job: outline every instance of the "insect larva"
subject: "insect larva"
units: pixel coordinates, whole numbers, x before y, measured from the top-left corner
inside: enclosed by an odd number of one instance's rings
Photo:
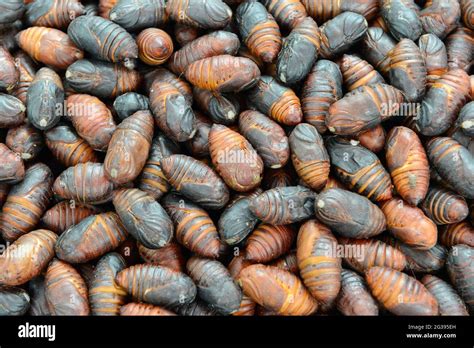
[[[419,14],[419,9],[413,0],[383,0],[380,2],[381,10],[381,14],[389,29],[393,37],[398,41],[404,38],[407,38],[413,41],[416,41],[422,33],[423,29]]]
[[[370,27],[367,32],[361,43],[363,56],[372,65],[385,76],[388,76],[388,72],[390,67],[390,59],[388,53],[396,46],[396,42],[390,35],[386,33],[380,28]]]
[[[109,253],[102,257],[98,262],[94,270],[94,276],[89,288],[89,297],[91,313],[92,315],[107,316],[116,316],[121,314],[121,306],[125,303],[127,292],[115,282],[115,276],[127,266],[123,258],[117,253]]]
[[[8,50],[4,47],[0,45],[0,89],[9,92],[15,89],[18,83],[20,78],[20,74],[19,70],[16,65],[16,62]]]
[[[0,169],[0,183],[5,184],[14,184],[22,181],[25,176],[25,167],[22,159],[20,155],[9,149],[7,145],[0,143],[0,159],[2,166]]]
[[[314,205],[315,213],[317,219],[342,236],[350,238],[368,238],[379,234],[386,229],[386,220],[382,211],[365,197],[349,191],[338,188],[330,188],[320,193],[317,198]]]
[[[389,71],[389,76],[391,85],[399,89],[404,93],[405,99],[409,102],[415,102],[421,100],[425,93],[427,69],[421,52],[417,45],[412,41],[408,39],[402,39],[389,53],[390,66]]]
[[[23,284],[40,274],[54,256],[54,247],[57,237],[53,232],[46,230],[36,230],[24,235],[19,238],[7,248],[0,259],[0,284],[15,286]]]
[[[443,188],[435,186],[431,186],[421,206],[426,215],[438,225],[453,224],[463,220],[469,215],[469,209],[466,200],[462,196]]]
[[[43,135],[40,130],[37,129],[30,124],[24,124],[15,128],[10,128],[7,134],[6,138],[5,143],[11,150],[20,155],[21,158],[26,161],[30,161],[36,159],[37,157],[43,149],[44,143]]]
[[[143,303],[132,303],[127,304],[120,307],[120,316],[174,316],[177,315],[173,312],[161,307]]]
[[[194,87],[193,90],[194,101],[199,108],[216,123],[227,125],[234,124],[240,112],[240,104],[235,95],[227,94],[220,94],[204,89]]]
[[[166,11],[166,0],[122,0],[112,7],[108,15],[109,19],[113,21],[130,32],[151,27],[163,27],[168,22],[168,14]]]
[[[444,179],[440,176],[436,169],[432,166],[431,165],[430,178],[434,183],[436,185],[442,188],[447,189],[453,192],[455,191],[453,187]]]
[[[419,131],[424,135],[432,136],[444,133],[454,122],[459,111],[469,98],[469,77],[462,69],[455,69],[449,71],[440,77],[431,87],[428,91],[422,103],[420,111],[416,121]]]
[[[158,199],[167,192],[170,186],[161,168],[161,159],[169,156],[180,151],[178,144],[168,138],[162,133],[158,132],[158,133],[152,142],[149,155],[138,181],[138,188],[145,192],[149,193],[153,198]]]
[[[188,0],[184,1],[180,0],[167,0],[166,10],[170,18],[178,23],[185,24],[204,29],[217,29],[224,28],[230,21],[232,17],[232,10],[221,0],[205,1],[207,0]]]
[[[172,270],[168,268],[154,265],[143,264],[129,267],[119,272],[116,278],[117,284],[126,290],[133,299],[138,301],[160,306],[170,307],[191,302],[195,299],[197,291],[196,287],[190,277],[183,273]]]
[[[233,93],[242,91],[248,89],[256,84],[260,75],[260,71],[257,65],[250,59],[242,57],[236,57],[229,55],[220,55],[201,59],[188,65],[184,75],[188,81],[197,87],[221,93]]]
[[[470,29],[474,29],[474,4],[472,0],[460,0],[460,2],[462,18],[464,25]]]
[[[62,82],[58,74],[48,68],[41,68],[36,74],[34,79],[27,92],[27,113],[28,119],[37,129],[46,130],[52,128],[59,122],[60,118],[64,114],[57,107],[64,105],[64,90]]]
[[[113,133],[109,143],[104,161],[104,167],[105,173],[110,180],[119,186],[135,180],[141,172],[145,164],[148,157],[153,135],[154,127],[154,122],[150,111],[149,110],[139,111],[121,122]]]
[[[229,245],[234,245],[239,243],[247,237],[252,232],[258,221],[258,219],[252,213],[249,206],[251,199],[264,192],[260,189],[257,189],[246,197],[241,197],[236,199],[226,206],[225,210],[221,214],[218,221],[218,231],[222,241]]]
[[[287,28],[292,29],[307,17],[307,12],[303,4],[298,0],[263,0],[262,3],[272,15],[278,23],[280,25]]]
[[[185,45],[179,50],[174,53],[170,59],[169,63],[169,67],[175,74],[179,75],[185,72],[188,65],[202,59],[222,55],[236,55],[240,45],[240,42],[237,35],[233,33],[225,31],[214,31],[214,32],[199,37]]]
[[[324,187],[328,179],[330,169],[329,156],[324,145],[323,139],[315,127],[309,124],[301,123],[294,128],[289,137],[292,163],[299,177],[314,190],[319,191]]]
[[[304,79],[308,74],[317,59],[320,45],[319,29],[315,21],[310,17],[306,17],[299,22],[285,39],[276,63],[276,75],[279,80],[287,84],[292,85]]]
[[[55,127],[45,132],[45,141],[48,148],[56,159],[66,167],[74,166],[80,163],[93,162],[99,162],[99,159],[93,148],[73,130],[70,126],[65,123],[61,123]]]
[[[264,192],[251,200],[249,207],[252,213],[258,218],[264,222],[274,225],[281,225],[293,223],[307,219],[313,214],[314,204],[316,194],[308,188],[301,186],[288,186],[275,188]]]
[[[276,121],[285,125],[297,125],[302,121],[303,115],[300,101],[295,92],[286,86],[282,85],[271,76],[262,76],[258,81],[254,87],[249,90],[248,94],[249,102],[261,112],[267,115]]]
[[[268,309],[281,315],[311,315],[317,310],[318,304],[305,287],[298,277],[291,273],[275,267],[258,264],[245,267],[240,273],[239,280],[245,294],[260,305]]]
[[[402,252],[391,246],[381,241],[373,239],[361,239],[339,238],[338,242],[344,246],[345,250],[352,249],[353,253],[344,257],[345,262],[353,269],[361,273],[363,273],[372,267],[378,266],[390,268],[401,271],[406,267],[406,257]]]
[[[181,47],[183,47],[189,43],[195,40],[199,37],[200,33],[200,29],[189,25],[180,23],[176,23],[174,26],[174,37],[175,39]]]
[[[406,274],[390,268],[378,267],[372,267],[366,273],[366,279],[373,296],[388,310],[395,315],[418,315],[422,316],[433,315],[438,315],[438,304],[434,296],[426,289],[422,283]]]
[[[257,111],[248,110],[243,112],[239,116],[239,131],[254,147],[263,160],[265,166],[272,168],[278,168],[284,166],[288,161],[290,154],[288,139],[282,127],[271,119]]]
[[[139,254],[144,261],[148,263],[169,268],[176,271],[184,272],[185,266],[185,261],[180,245],[173,241],[172,241],[160,249],[149,249],[137,242]]]
[[[453,0],[431,0],[426,3],[425,6],[420,13],[420,18],[424,34],[425,33],[431,33],[442,39],[457,27],[461,16],[461,10],[459,1]]]
[[[26,169],[24,180],[13,186],[9,193],[0,215],[0,229],[3,238],[7,241],[13,241],[25,234],[33,230],[46,210],[52,196],[53,174],[48,166],[42,163],[37,163]]]
[[[392,185],[389,174],[385,169],[376,155],[369,150],[358,144],[358,142],[337,137],[332,137],[327,140],[326,145],[332,165],[339,179],[345,184],[358,193],[364,195],[368,198],[374,201],[382,201],[392,198]]]
[[[474,272],[474,248],[462,244],[451,248],[446,262],[448,273],[452,283],[468,307],[471,312],[474,310],[474,288],[472,287]]]
[[[341,284],[341,260],[336,253],[336,249],[338,244],[336,239],[328,228],[315,220],[308,220],[300,227],[297,242],[297,259],[299,271],[305,285],[316,300],[325,307],[330,307],[339,292]]]
[[[448,137],[437,137],[429,141],[426,146],[428,155],[430,162],[436,169],[439,175],[451,185],[455,190],[466,198],[470,199],[474,199],[474,185],[471,184],[474,182],[474,155],[456,141]]]
[[[446,45],[448,57],[448,65],[450,69],[462,69],[468,72],[472,63],[474,47],[474,31],[467,28],[460,27],[447,37],[446,41]]]
[[[252,146],[242,135],[223,125],[214,124],[211,129],[209,135],[209,146],[212,162],[219,174],[228,186],[235,191],[244,192],[252,190],[260,184],[262,178],[263,168],[263,161]]]
[[[314,65],[303,86],[301,97],[301,102],[304,119],[306,122],[316,127],[319,133],[324,133],[327,129],[325,121],[328,114],[329,107],[337,100],[341,98],[343,94],[342,89],[342,83],[343,79],[340,71],[338,65],[331,61],[321,59]]]
[[[143,110],[149,110],[149,99],[144,95],[133,92],[128,92],[117,97],[114,102],[113,107],[119,118],[122,120],[134,114],[135,112]]]
[[[447,247],[452,247],[456,245],[461,244],[467,245],[474,248],[474,227],[467,221],[457,223],[453,224],[444,226],[440,229],[440,234],[439,236],[441,244]]]
[[[71,88],[79,93],[89,93],[102,98],[113,98],[124,93],[134,91],[138,88],[141,81],[141,76],[137,71],[128,69],[120,65],[97,60],[90,60],[82,59],[70,65],[67,70],[65,76],[68,83]]]
[[[138,53],[140,59],[145,63],[149,65],[160,65],[165,63],[172,54],[174,49],[171,37],[163,30],[155,28],[149,28],[142,31],[137,37]]]
[[[387,229],[391,232],[393,236],[400,240],[407,245],[416,249],[427,250],[435,246],[437,241],[437,227],[432,220],[425,216],[422,210],[418,208],[405,203],[402,199],[393,198],[382,203],[381,208],[385,215],[387,223]]]
[[[438,271],[444,267],[447,255],[447,249],[440,244],[436,244],[433,248],[426,250],[422,250],[416,249],[405,244],[392,237],[386,235],[381,237],[381,240],[390,245],[400,250],[405,254],[407,262],[406,270],[413,272],[430,273]]]
[[[109,212],[90,216],[63,232],[58,239],[55,245],[55,249],[57,257],[69,263],[85,263],[113,250],[121,244],[126,238],[128,234],[118,215],[113,212]]]
[[[77,204],[73,201],[63,201],[58,203],[45,212],[41,219],[46,228],[58,234],[60,234],[70,227],[78,223],[87,217],[95,214],[99,211],[95,207],[87,205]]]
[[[144,80],[146,89],[149,90],[152,86],[155,81],[165,82],[169,83],[179,90],[180,93],[182,94],[189,105],[192,105],[193,101],[193,93],[191,85],[185,80],[177,76],[173,73],[165,68],[161,67],[156,67],[148,71],[144,71]]]
[[[350,270],[342,269],[341,276],[341,288],[336,303],[337,308],[343,315],[350,316],[377,316],[379,313],[378,304],[371,294],[364,279],[356,273]]]
[[[67,34],[59,30],[52,28],[41,27],[31,27],[22,31],[17,35],[16,39],[20,48],[36,61],[38,61],[55,68],[61,70],[65,69],[76,61],[83,58],[83,51],[76,46]]]
[[[173,140],[180,142],[187,141],[193,137],[196,131],[196,124],[194,112],[179,89],[169,82],[165,82],[160,79],[155,79],[150,90],[150,103],[156,125],[169,137]]]
[[[442,246],[438,244],[434,247],[428,250],[417,250],[401,244],[400,248],[407,257],[407,269],[412,271],[426,273],[435,272],[443,268],[445,264],[447,255],[447,250]]]
[[[208,166],[200,161],[188,156],[182,155],[172,155],[161,160],[161,167],[168,182],[179,192],[194,202],[207,209],[221,209],[227,204],[229,197],[229,192],[223,180]]]
[[[382,125],[375,126],[375,127],[358,134],[357,139],[362,146],[375,153],[381,152],[384,148],[386,144],[386,133]]]
[[[80,137],[87,141],[92,148],[99,151],[106,151],[111,140],[113,134],[117,128],[111,112],[103,102],[99,98],[85,94],[73,94],[67,98],[67,105],[69,118]]]
[[[384,84],[372,84],[374,85],[362,86],[346,94],[343,98],[336,101],[330,106],[325,120],[328,128],[331,132],[340,135],[354,135],[372,128],[376,126],[388,118],[400,113],[400,106],[405,100],[402,92],[394,87]]]
[[[24,289],[20,288],[5,286],[0,286],[0,316],[21,316],[25,314],[28,310],[30,306],[30,297]]]
[[[295,238],[295,233],[290,225],[282,225],[276,226],[263,223],[256,228],[249,236],[246,241],[245,254],[245,258],[257,263],[265,263],[271,261],[288,252]]]
[[[63,199],[73,200],[82,203],[100,204],[109,201],[111,198],[112,192],[116,187],[116,185],[107,179],[102,163],[87,163],[81,163],[73,167],[70,167],[61,173],[56,179],[53,186],[53,191]]]
[[[163,206],[173,221],[175,226],[175,236],[177,241],[182,245],[194,252],[205,257],[217,258],[223,247],[220,240],[215,226],[206,211],[195,204],[189,201],[182,196],[175,193],[170,193],[162,199]]]
[[[0,25],[12,23],[19,19],[23,16],[25,9],[25,4],[23,0],[4,0],[0,6]]]
[[[116,24],[106,19],[96,16],[79,16],[70,23],[67,32],[69,37],[77,46],[100,59],[115,63],[122,62],[129,68],[133,67],[133,63],[134,59],[138,58],[138,48],[136,43],[132,36],[123,28]]]
[[[271,14],[268,13],[264,5],[258,2],[251,1],[240,4],[236,11],[236,22],[240,32],[243,41],[250,50],[253,55],[260,58],[264,63],[271,63],[276,59],[282,44],[281,34],[277,23]]]
[[[387,139],[385,148],[386,154],[387,165],[397,192],[410,204],[417,206],[425,197],[428,191],[430,175],[430,170],[427,156],[422,144],[415,132],[405,127],[394,127],[389,133]]]
[[[437,277],[432,275],[425,275],[421,280],[427,289],[436,299],[438,303],[440,316],[447,315],[468,316],[469,313],[463,301],[453,288],[448,283]]]
[[[209,304],[210,309],[215,309],[221,313],[226,315],[231,314],[239,309],[242,298],[242,293],[240,288],[234,281],[226,267],[218,261],[217,261],[194,256],[188,260],[186,267],[188,273],[195,283],[197,287],[197,291],[200,298]]]
[[[319,29],[320,43],[320,54],[323,58],[328,59],[336,56],[347,51],[350,47],[363,38],[368,28],[367,20],[361,15],[353,12],[343,12],[323,24]]]
[[[31,297],[31,304],[29,309],[28,314],[32,316],[50,316],[51,314],[48,308],[45,293],[45,279],[43,275],[41,275],[34,278],[28,282],[28,292]]]
[[[48,307],[51,315],[58,316],[68,315],[81,316],[89,315],[90,311],[88,300],[88,291],[87,286],[84,280],[81,276],[72,266],[65,262],[54,258],[50,263],[47,270],[45,278],[45,294]]]
[[[25,114],[26,108],[22,101],[15,97],[7,94],[0,93],[0,128],[9,128],[21,125],[25,119]]]
[[[27,4],[25,17],[29,25],[34,26],[38,26],[51,27],[61,29],[66,29],[67,27],[73,19],[84,14],[84,6],[77,0],[36,0]]]
[[[385,81],[378,71],[374,69],[374,68],[371,64],[357,56],[356,55],[344,54],[339,62],[339,66],[343,77],[344,84],[349,92],[361,86],[380,83],[385,83]]]
[[[455,126],[460,128],[466,135],[472,138],[474,137],[474,102],[469,102],[462,108],[457,120]]]
[[[349,11],[363,15],[368,21],[375,16],[379,10],[379,3],[375,0],[362,0],[348,1],[326,0],[315,1],[311,0],[301,0],[309,15],[319,22],[323,23],[343,12]]]
[[[422,56],[425,62],[427,73],[426,79],[427,87],[429,87],[444,74],[448,71],[448,60],[446,47],[443,42],[436,35],[432,34],[426,34],[421,36],[420,37],[418,43],[420,50]]]
[[[166,246],[171,240],[174,231],[173,224],[166,212],[158,202],[150,195],[138,189],[121,189],[114,192],[113,202],[115,209],[126,229],[132,235],[142,244],[146,247],[154,249]]]

